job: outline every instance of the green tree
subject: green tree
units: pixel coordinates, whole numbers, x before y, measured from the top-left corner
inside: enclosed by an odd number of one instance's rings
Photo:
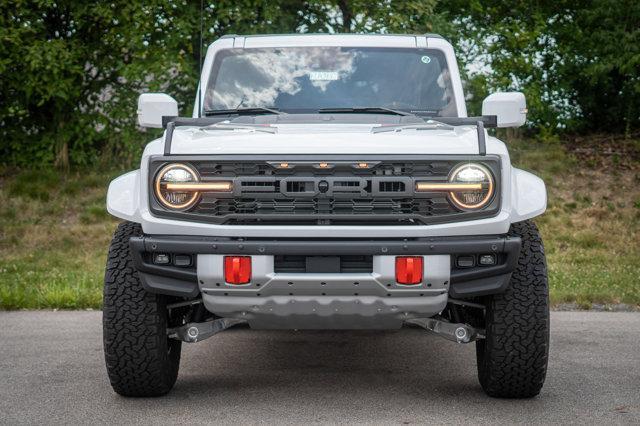
[[[204,2],[204,45],[225,34],[285,33],[300,32],[414,33],[441,32],[455,44],[461,62],[467,69],[466,83],[471,111],[478,114],[480,102],[489,91],[522,89],[528,97],[531,127],[542,132],[577,131],[609,131],[630,133],[640,128],[640,14],[640,2],[629,0],[584,0],[532,1],[428,0],[211,0]],[[136,97],[144,91],[164,91],[176,97],[183,115],[190,113],[199,75],[200,0],[95,1],[55,0],[0,0],[0,154],[2,162],[20,165],[56,164],[61,167],[95,164],[100,160],[130,164],[137,159],[145,141],[157,133],[139,130],[135,124]]]
[[[62,0],[0,0],[2,7],[0,18],[0,94],[1,154],[4,162],[22,165],[54,163],[65,168],[72,164],[95,164],[100,158],[117,159],[129,164],[135,160],[148,135],[135,127],[135,100],[139,93],[146,91],[165,91],[176,97],[184,114],[191,110],[197,84],[200,37],[200,2],[196,0],[152,0],[141,2],[114,0],[110,2]],[[436,0],[380,1],[260,0],[219,0],[204,2],[204,43],[208,44],[224,34],[369,31],[400,32],[424,31],[431,28],[431,15]]]
[[[531,125],[539,131],[608,131],[629,133],[640,126],[640,5],[638,1],[622,0],[608,0],[506,1],[454,0],[439,3],[436,10],[455,24],[447,28],[447,33],[454,41],[465,64],[485,64],[484,69],[478,70],[471,66],[467,78],[474,97],[473,106],[478,109],[479,101],[491,90],[521,90],[525,92],[529,106]]]

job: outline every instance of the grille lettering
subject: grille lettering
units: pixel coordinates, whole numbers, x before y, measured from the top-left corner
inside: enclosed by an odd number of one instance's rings
[[[313,198],[350,197],[366,198],[380,196],[411,196],[414,192],[413,178],[407,177],[373,177],[369,178],[353,177],[330,177],[239,177],[234,180],[234,196],[240,196],[254,194],[281,194],[286,197],[294,198],[315,197]]]

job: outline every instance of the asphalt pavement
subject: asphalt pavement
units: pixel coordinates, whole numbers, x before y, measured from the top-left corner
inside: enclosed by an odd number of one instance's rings
[[[537,424],[640,424],[640,313],[556,312],[552,313],[552,337],[549,369],[546,384],[539,396],[529,400],[498,400],[484,395],[476,379],[475,350],[474,345],[458,345],[414,328],[389,332],[357,331],[253,331],[249,329],[231,329],[200,343],[184,345],[180,374],[175,389],[163,398],[129,399],[118,396],[111,389],[104,369],[100,312],[39,312],[0,312],[0,424],[78,424],[267,423],[272,424],[317,422],[326,423]]]

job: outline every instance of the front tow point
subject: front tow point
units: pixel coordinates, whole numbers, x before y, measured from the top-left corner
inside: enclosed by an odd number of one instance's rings
[[[187,331],[186,337],[191,341],[197,341],[197,340],[199,333],[199,329],[196,327],[189,327],[189,328]]]
[[[466,327],[459,327],[457,328],[456,328],[454,333],[457,341],[460,342],[466,343],[470,341],[470,336],[468,332],[467,331]]]
[[[474,328],[466,324],[458,323],[453,323],[433,318],[418,318],[406,320],[405,323],[419,326],[430,332],[431,332],[444,338],[459,343],[468,343],[484,337],[484,330]]]
[[[189,343],[195,343],[206,339],[237,324],[245,323],[247,321],[244,320],[228,318],[222,318],[211,321],[208,321],[200,323],[189,323],[179,327],[172,328],[167,330],[168,337],[173,339],[180,340]]]

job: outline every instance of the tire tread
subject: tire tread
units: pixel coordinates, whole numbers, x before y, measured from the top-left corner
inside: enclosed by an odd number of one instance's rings
[[[491,297],[488,305],[486,323],[486,339],[478,341],[477,345],[479,381],[488,396],[506,398],[529,398],[538,394],[542,388],[546,375],[549,347],[549,313],[548,290],[546,262],[543,244],[536,226],[531,220],[512,224],[510,234],[521,238],[522,244],[517,266],[511,277],[510,284],[505,292]]]
[[[140,224],[125,222],[120,224],[114,234],[108,254],[104,283],[103,316],[103,338],[105,358],[108,375],[113,389],[119,394],[125,396],[160,396],[170,391],[176,381],[179,367],[181,345],[179,341],[169,341],[166,336],[167,323],[166,302],[163,296],[152,294],[143,289],[138,273],[133,266],[129,245],[129,237],[142,235]]]

